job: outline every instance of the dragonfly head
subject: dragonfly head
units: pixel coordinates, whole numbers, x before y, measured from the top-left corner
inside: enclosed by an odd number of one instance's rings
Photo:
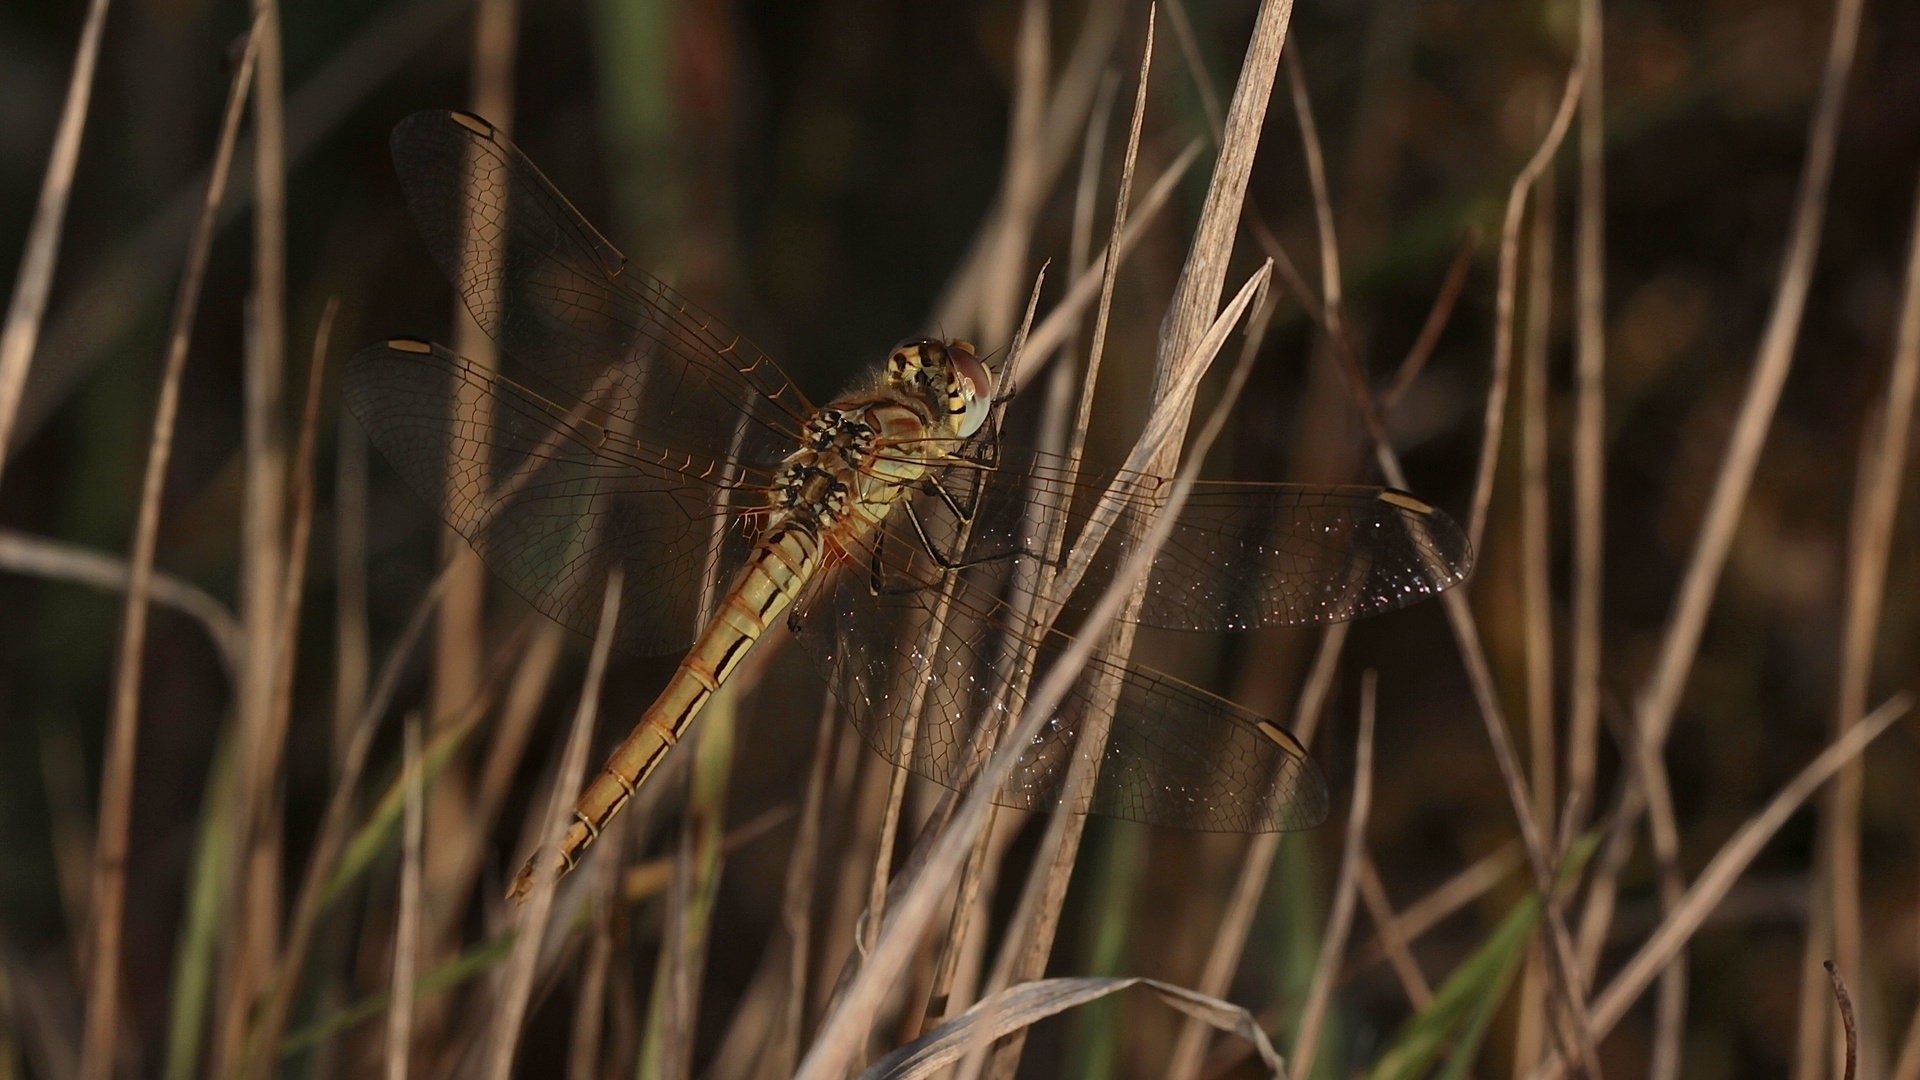
[[[914,338],[899,343],[890,354],[885,374],[888,384],[925,400],[937,418],[944,417],[947,425],[959,438],[969,438],[982,428],[991,410],[993,399],[993,376],[970,343],[961,340],[945,341],[931,338]]]

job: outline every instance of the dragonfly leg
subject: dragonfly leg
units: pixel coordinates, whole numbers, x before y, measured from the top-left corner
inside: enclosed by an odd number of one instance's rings
[[[964,570],[978,566],[1004,562],[1021,557],[1039,557],[1038,553],[1019,547],[984,555],[968,557],[962,552],[943,553],[927,531],[914,505],[909,501],[904,509],[928,555],[942,571]]]

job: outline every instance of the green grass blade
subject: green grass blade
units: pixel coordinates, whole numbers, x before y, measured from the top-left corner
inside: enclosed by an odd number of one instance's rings
[[[404,773],[396,773],[367,819],[350,839],[322,895],[321,910],[329,909],[385,849],[397,841],[399,823],[404,805]],[[424,783],[429,787],[478,725],[485,711],[478,709],[468,721],[445,729],[431,740],[423,753]]]
[[[1416,1080],[1430,1072],[1450,1044],[1456,1046],[1447,1067],[1449,1076],[1469,1066],[1490,1018],[1504,998],[1514,972],[1541,917],[1539,895],[1531,894],[1518,903],[1474,952],[1450,973],[1426,1008],[1409,1019],[1368,1074],[1368,1080]],[[1583,836],[1572,849],[1560,875],[1562,883],[1576,877],[1599,842],[1598,831]]]
[[[486,971],[502,961],[511,953],[514,933],[506,932],[491,940],[478,945],[415,980],[416,999],[456,986]],[[287,1036],[280,1044],[280,1054],[283,1059],[304,1051],[330,1036],[381,1014],[388,1006],[392,995],[390,990],[371,995]]]
[[[189,879],[189,891],[177,949],[170,996],[167,1053],[164,1076],[168,1080],[192,1080],[197,1075],[209,993],[213,978],[220,928],[220,908],[228,862],[226,847],[232,773],[230,727],[223,729],[214,754],[203,799]]]

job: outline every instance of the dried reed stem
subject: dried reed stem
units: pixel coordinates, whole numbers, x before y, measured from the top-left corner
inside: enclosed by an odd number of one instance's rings
[[[107,0],[90,0],[74,58],[74,64],[6,317],[5,329],[0,332],[0,473],[4,469],[27,376],[36,347],[58,257],[63,223],[78,159],[108,5]]]
[[[1224,132],[1190,250],[1161,328],[1154,380],[1154,399],[1159,401],[1181,373],[1176,362],[1189,355],[1217,312],[1257,146],[1293,7],[1292,0],[1263,0],[1256,16],[1252,34],[1226,118]]]
[[[1483,425],[1483,435],[1468,532],[1472,550],[1480,550],[1483,535],[1506,406],[1507,387],[1511,368],[1513,328],[1517,293],[1520,228],[1529,192],[1559,149],[1580,99],[1580,90],[1587,69],[1584,55],[1576,59],[1568,74],[1559,105],[1544,139],[1510,186],[1501,232],[1492,371]]]
[[[1676,906],[1594,1002],[1585,1025],[1591,1038],[1604,1038],[1692,936],[1763,847],[1793,813],[1848,761],[1853,759],[1913,706],[1910,694],[1895,695],[1829,745],[1777,793],[1762,810],[1744,822],[1714,856]],[[1556,1080],[1565,1075],[1565,1064],[1555,1055],[1530,1074],[1527,1080]]]
[[[992,798],[1016,769],[1021,752],[1060,703],[1164,545],[1192,489],[1199,465],[1226,418],[1226,410],[1216,408],[1164,505],[1155,515],[1149,530],[1089,612],[1080,631],[1022,707],[1017,722],[976,778],[944,833],[935,841],[923,866],[895,903],[872,952],[823,1024],[818,1037],[802,1061],[794,1080],[837,1080],[865,1040],[875,1014],[918,949],[921,938],[984,825]],[[1202,338],[1187,366],[1204,368],[1207,350],[1217,351],[1252,295],[1246,288]],[[1249,287],[1265,279],[1264,272]]]
[[[1110,244],[1094,254],[1090,265],[1104,268],[1098,274],[1091,270],[1073,279],[1065,294],[1033,331],[1019,367],[1014,372],[1015,379],[1022,384],[1029,383],[1036,371],[1076,334],[1087,305],[1094,302],[1102,286]],[[1160,210],[1165,207],[1189,168],[1206,144],[1204,139],[1197,138],[1187,144],[1155,180],[1132,213],[1130,224],[1121,235],[1118,248],[1122,262],[1132,252]]]
[[[1304,1078],[1311,1076],[1320,1032],[1350,930],[1360,865],[1366,847],[1365,832],[1371,801],[1376,692],[1376,673],[1370,668],[1362,676],[1359,724],[1356,747],[1355,784],[1332,905],[1289,1061],[1292,1074]]]
[[[266,994],[246,1044],[235,1048],[236,1057],[244,1053],[247,1060],[236,1060],[233,1067],[251,1079],[265,1076],[277,1058],[277,1047],[291,1009],[299,981],[337,859],[347,839],[354,796],[380,722],[391,703],[408,660],[427,627],[446,586],[446,574],[437,575],[388,654],[341,759],[330,798],[305,869],[284,944],[264,986]]]
[[[78,1075],[83,1080],[106,1080],[112,1073],[118,1034],[119,976],[141,675],[161,502],[177,419],[181,380],[211,244],[213,216],[224,193],[240,119],[262,40],[257,21],[229,89],[211,174],[175,304],[144,475],[127,577],[107,745],[103,762],[92,877],[86,1015]],[[84,112],[84,92],[78,102]]]
[[[1885,397],[1865,426],[1850,532],[1844,625],[1832,725],[1837,734],[1852,726],[1865,711],[1886,589],[1887,571],[1906,466],[1916,391],[1920,386],[1920,220],[1918,216],[1910,240],[1900,319]],[[1831,882],[1832,954],[1838,973],[1866,993],[1869,986],[1862,965],[1860,818],[1864,776],[1860,761],[1842,768],[1823,808],[1824,846]]]
[[[92,367],[142,317],[168,281],[162,267],[174,264],[188,242],[206,175],[191,177],[69,292],[45,331],[33,380],[25,388],[9,445],[15,448],[40,429]],[[440,40],[443,29],[467,10],[471,0],[414,0],[385,7],[343,46],[331,54],[287,101],[287,161],[296,163],[321,144],[337,125],[359,114],[356,108],[398,72],[408,70],[416,52]],[[216,220],[216,233],[242,215],[252,200],[250,141],[243,139],[237,152],[229,197]]]
[[[1363,851],[1359,879],[1360,894],[1376,927],[1377,938],[1409,1002],[1415,1010],[1424,1009],[1432,1000],[1432,989],[1411,952],[1409,943],[1398,931],[1398,922],[1374,862],[1369,855]]]
[[[784,1005],[763,1053],[761,1075],[791,1076],[797,1060],[800,1034],[804,1024],[812,927],[812,909],[818,871],[822,812],[839,730],[834,697],[830,692],[824,698],[813,757],[791,855],[788,862],[781,911],[781,923],[789,948]]]
[[[1889,464],[1903,460],[1904,452],[1894,452],[1896,429],[1904,443],[1907,422],[1895,419],[1911,417],[1916,384],[1920,384],[1920,200],[1917,200],[1900,318],[1885,409],[1878,461]],[[1916,1010],[1904,1037],[1893,1075],[1894,1080],[1920,1080],[1920,1008]],[[1846,692],[1846,680],[1852,674],[1844,663],[1850,657],[1843,651],[1842,693]]]
[[[1195,990],[1217,997],[1225,997],[1238,966],[1282,836],[1277,832],[1263,832],[1250,837],[1237,880],[1222,914]],[[1329,625],[1323,634],[1313,665],[1297,703],[1293,732],[1303,745],[1310,748],[1325,701],[1330,693],[1349,625],[1343,622]],[[1190,1016],[1178,1035],[1165,1072],[1169,1080],[1192,1080],[1201,1068],[1212,1028]],[[1271,295],[1256,314],[1235,373],[1249,370],[1259,351],[1277,298]]]
[[[251,0],[259,40],[254,95],[253,175],[254,213],[252,280],[243,368],[242,432],[243,494],[240,528],[239,612],[250,644],[236,697],[236,780],[230,827],[234,865],[227,891],[225,999],[212,1049],[214,1076],[229,1077],[244,1069],[249,1020],[266,983],[279,940],[278,804],[273,797],[273,781],[279,772],[285,745],[271,738],[280,599],[284,587],[286,470],[283,412],[286,334],[286,171],[282,57],[277,0]]]
[[[583,779],[620,604],[623,576],[622,564],[615,562],[606,571],[603,604],[580,698],[545,811],[540,842],[534,853],[538,866],[550,864],[544,853],[557,851],[572,817],[572,808]],[[532,890],[519,912],[519,926],[492,1014],[484,1075],[493,1080],[509,1080],[521,1030],[531,998],[537,961],[557,888],[557,875],[546,871],[535,875]]]
[[[1419,334],[1397,371],[1392,382],[1378,399],[1382,413],[1391,413],[1424,368],[1447,325],[1478,250],[1480,238],[1476,229],[1470,232],[1450,267]]]
[[[1838,1010],[1838,1018],[1843,1028],[1844,1046],[1843,1080],[1855,1080],[1858,1058],[1858,1045],[1857,1030],[1852,1003],[1841,974],[1834,961],[1826,961],[1824,968],[1830,979]]]
[[[1110,721],[1099,718],[1112,704],[1091,708],[1076,742],[1060,805],[1048,821],[1019,900],[1014,923],[1018,931],[1008,934],[983,990],[983,997],[1015,983],[1041,977],[1050,951],[1085,821],[1076,812],[1095,779]],[[1100,295],[1076,417],[1069,435],[1068,481],[1078,474],[1091,421],[1093,399],[1102,362],[1142,130],[1154,48],[1157,8],[1150,7],[1127,143],[1102,271]],[[1049,625],[1059,612],[1056,606],[1078,583],[1074,572],[1056,576],[1053,570],[1065,539],[1063,517],[1057,515],[1049,530],[1047,566],[1041,567],[1038,595],[1047,599],[1035,605],[1037,620]],[[1024,1042],[1024,1031],[1013,1036],[995,1053],[988,1072],[996,1080],[1009,1080],[1017,1068]],[[959,1075],[971,1078],[977,1057],[971,1057]],[[1074,552],[1078,556],[1089,535],[1084,530]]]
[[[492,816],[478,818],[473,777],[465,766],[446,770],[429,791],[426,858],[427,956],[434,965],[449,959],[458,949],[457,926],[476,877]],[[439,529],[440,556],[452,577],[436,623],[428,706],[430,731],[447,729],[483,681],[489,575],[476,550],[449,524]],[[468,108],[507,135],[513,130],[519,0],[479,0],[473,4],[473,26],[468,52]],[[490,478],[494,465],[486,434],[494,427],[493,402],[484,395],[462,392],[454,397],[452,424],[482,433],[468,447],[479,452],[470,461],[447,463],[449,482],[468,468]],[[456,291],[451,313],[453,350],[483,370],[497,368],[497,348]],[[500,259],[500,237],[475,228],[465,237],[473,258],[482,262]],[[474,282],[476,308],[498,302],[499,283]],[[435,1002],[424,1022],[429,1031],[444,1027],[443,1005]],[[485,184],[485,177],[467,176],[469,185]]]
[[[1553,169],[1546,169],[1534,185],[1527,268],[1525,337],[1521,355],[1520,593],[1524,631],[1525,705],[1534,813],[1544,831],[1555,832],[1556,755],[1553,665],[1554,661],[1548,478],[1548,351],[1550,343],[1556,188]],[[1525,1071],[1538,1061],[1547,1022],[1544,972],[1538,949],[1530,951],[1521,985],[1514,1051],[1517,1071]]]
[[[1483,896],[1521,864],[1523,855],[1517,842],[1508,842],[1468,866],[1396,915],[1393,924],[1393,935],[1410,943],[1417,940],[1442,921]],[[1385,956],[1387,947],[1382,935],[1376,935],[1375,939],[1357,952],[1342,979],[1350,979],[1361,970]]]
[[[336,440],[336,471],[333,524],[335,606],[334,715],[331,745],[336,768],[350,736],[351,726],[365,697],[371,667],[369,638],[367,577],[368,439],[348,410],[341,409]]]
[[[1834,25],[1773,304],[1744,399],[1653,669],[1636,706],[1636,726],[1657,745],[1663,745],[1679,703],[1741,511],[1790,364],[1817,253],[1846,83],[1851,69],[1863,0],[1837,0]]]
[[[1594,75],[1582,81],[1579,172],[1575,248],[1575,417],[1572,443],[1573,545],[1571,659],[1568,692],[1567,786],[1585,808],[1593,808],[1599,733],[1599,701],[1602,658],[1602,586],[1604,565],[1605,453],[1605,224],[1602,0],[1580,0],[1580,30],[1585,69]]]
[[[415,978],[421,925],[421,887],[424,838],[424,771],[421,753],[421,724],[418,714],[409,714],[404,731],[405,804],[400,884],[394,935],[394,955],[386,1037],[386,1080],[406,1080],[414,1023]]]
[[[81,584],[106,591],[125,592],[131,573],[127,561],[114,555],[59,540],[0,528],[0,569],[39,578]],[[206,632],[230,676],[237,673],[245,645],[238,621],[224,603],[192,583],[155,569],[150,579],[150,602],[175,609],[198,622]]]

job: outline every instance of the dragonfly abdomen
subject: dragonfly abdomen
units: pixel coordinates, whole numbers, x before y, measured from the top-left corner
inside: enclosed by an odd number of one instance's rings
[[[821,542],[815,529],[806,521],[788,520],[775,524],[758,542],[751,557],[718,603],[715,611],[667,685],[575,803],[573,820],[556,853],[553,869],[557,876],[569,872],[611,819],[618,814],[692,724],[706,704],[765,631],[792,603],[820,563]],[[538,855],[525,864],[509,889],[509,898],[522,898],[531,888]]]

